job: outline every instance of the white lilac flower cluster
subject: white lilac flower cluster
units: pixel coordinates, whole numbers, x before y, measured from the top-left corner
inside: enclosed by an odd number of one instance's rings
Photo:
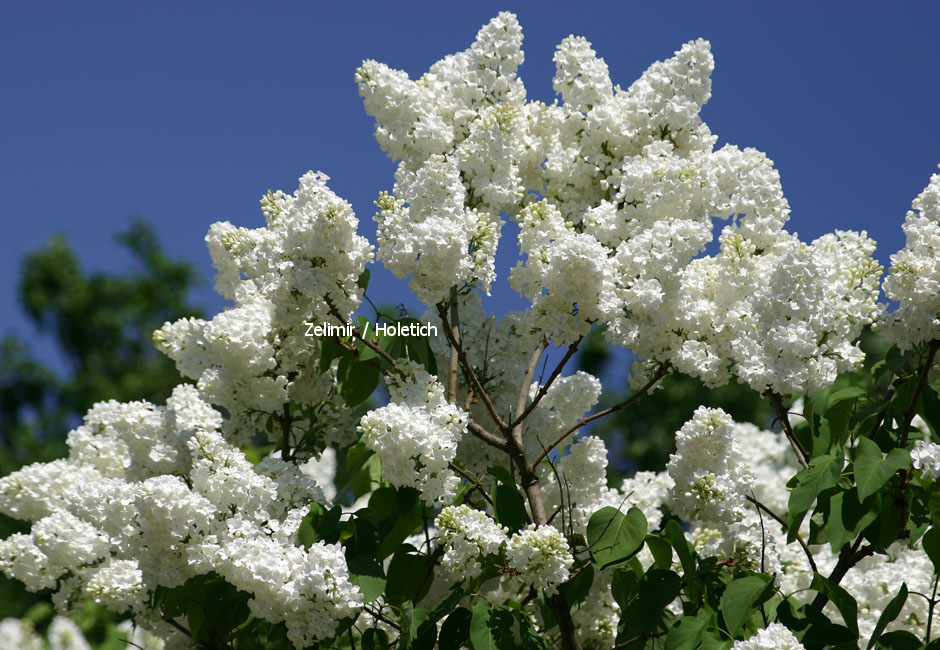
[[[376,118],[377,141],[399,164],[393,193],[379,198],[379,257],[400,277],[411,275],[412,288],[428,305],[449,298],[453,287],[490,286],[502,212],[520,224],[519,247],[526,259],[510,272],[510,284],[532,302],[526,323],[563,345],[585,334],[593,323],[607,324],[607,337],[645,360],[633,375],[640,383],[651,365],[666,362],[714,387],[736,376],[757,390],[787,394],[821,390],[840,372],[857,367],[863,356],[852,341],[881,313],[876,301],[880,268],[872,257],[874,244],[864,233],[838,232],[806,245],[782,228],[790,215],[777,172],[763,153],[729,145],[715,151],[716,140],[698,114],[710,96],[713,61],[707,41],[690,41],[668,61],[655,63],[626,90],[612,84],[606,64],[582,37],[567,37],[557,49],[554,86],[563,101],[550,105],[528,101],[516,71],[522,60],[521,31],[513,14],[503,13],[482,28],[470,49],[444,58],[418,79],[370,60],[356,74],[367,112]],[[729,220],[720,233],[718,255],[700,257],[712,237],[715,218]]]
[[[746,640],[734,642],[731,650],[802,650],[804,647],[787,627],[778,623],[772,623],[765,628],[758,630],[756,634]]]
[[[549,525],[537,526],[530,524],[527,528],[514,534],[507,543],[505,551],[509,567],[518,572],[524,583],[539,590],[545,590],[549,593],[556,591],[558,585],[566,581],[574,559],[569,550],[567,541],[561,532]]]
[[[445,550],[441,563],[442,570],[453,580],[460,581],[479,576],[483,570],[483,561],[490,556],[498,555],[503,549],[508,539],[508,530],[498,524],[485,513],[465,505],[445,507],[435,520],[435,526],[439,533],[438,542]]]
[[[521,584],[551,592],[568,579],[570,568],[574,561],[564,535],[552,526],[536,526],[532,524],[510,536],[506,528],[499,525],[484,512],[462,505],[445,507],[434,522],[439,534],[438,542],[445,551],[440,565],[449,581],[461,581],[479,576],[483,570],[483,560],[501,555],[505,556],[506,566],[516,575]]]
[[[49,626],[44,638],[38,634],[30,621],[10,618],[0,621],[0,648],[23,650],[66,650],[91,650],[91,645],[74,622],[63,616],[55,616]],[[157,650],[156,646],[151,645],[144,650]]]
[[[418,488],[426,504],[441,506],[449,502],[455,494],[460,480],[448,466],[456,455],[459,442],[467,429],[467,414],[447,401],[440,383],[417,363],[409,361],[396,364],[397,373],[387,381],[390,403],[383,407],[369,411],[362,418],[359,425],[363,443],[377,454],[382,461],[383,475],[393,486]]]
[[[34,590],[55,589],[54,601],[64,612],[86,597],[118,613],[131,612],[139,622],[171,641],[175,631],[151,613],[146,601],[157,587],[175,587],[200,574],[214,572],[239,589],[252,595],[249,606],[255,615],[275,623],[285,622],[290,639],[299,647],[330,636],[338,620],[355,613],[362,603],[358,588],[350,582],[342,548],[320,542],[305,550],[297,545],[297,530],[311,503],[324,501],[322,490],[295,464],[270,455],[255,466],[221,434],[222,416],[201,399],[195,386],[179,385],[163,408],[144,402],[95,404],[82,425],[69,435],[69,458],[50,463],[31,465],[0,480],[0,512],[33,522],[29,533],[13,535],[0,542],[0,570]]]
[[[197,381],[200,392],[207,401],[225,408],[229,415],[225,423],[226,434],[246,441],[255,431],[268,428],[272,417],[279,415],[287,401],[311,406],[290,423],[298,438],[311,428],[318,429],[320,450],[329,443],[348,442],[353,428],[329,372],[322,375],[308,371],[318,365],[318,348],[306,336],[305,322],[335,322],[330,305],[346,319],[360,304],[362,290],[356,283],[373,254],[368,240],[356,234],[358,222],[349,203],[335,195],[326,185],[327,175],[309,172],[300,178],[297,193],[270,192],[261,201],[268,226],[256,229],[238,228],[227,222],[213,224],[206,239],[217,271],[216,290],[236,304],[208,321],[190,318],[166,324],[153,335],[158,348],[174,360],[181,374]]]
[[[926,188],[912,203],[912,210],[908,211],[903,227],[906,238],[906,246],[891,257],[890,271],[884,282],[884,290],[888,299],[899,302],[899,308],[885,317],[884,336],[904,350],[924,342],[940,339],[940,174],[934,174]]]
[[[729,523],[740,520],[744,515],[745,499],[753,481],[753,476],[742,458],[742,451],[735,439],[734,421],[723,410],[698,407],[693,416],[676,434],[676,452],[670,456],[667,470],[674,483],[672,494],[672,507],[677,514],[687,520],[706,523],[719,522]]]
[[[934,480],[940,477],[940,445],[923,440],[918,440],[914,445],[910,453],[911,455],[913,467],[921,471],[923,477]]]
[[[355,75],[368,113],[376,118],[376,137],[381,147],[400,162],[393,192],[379,198],[379,259],[400,278],[412,275],[411,288],[428,306],[448,297],[452,286],[474,285],[488,291],[495,274],[494,261],[501,226],[500,213],[521,201],[525,188],[518,154],[526,140],[525,89],[515,74],[523,59],[521,29],[514,15],[503,12],[482,29],[470,49],[442,59],[417,81],[410,80],[406,74],[374,61],[365,61]]]

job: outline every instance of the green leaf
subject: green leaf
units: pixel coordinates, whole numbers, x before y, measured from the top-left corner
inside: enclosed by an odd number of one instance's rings
[[[498,482],[495,487],[493,500],[496,518],[497,522],[507,527],[512,534],[526,527],[528,523],[528,517],[523,498],[513,484]]]
[[[940,397],[937,392],[935,387],[932,386],[927,388],[922,392],[919,404],[918,412],[927,423],[934,434],[940,433]]]
[[[456,609],[460,601],[467,593],[461,585],[456,585],[451,590],[450,594],[445,598],[436,604],[434,608],[430,613],[429,620],[436,623],[436,622],[449,615],[452,611]]]
[[[654,564],[656,568],[663,569],[670,569],[672,564],[672,546],[662,537],[658,535],[647,535],[645,541],[654,558]]]
[[[386,579],[381,565],[372,558],[365,556],[356,556],[346,561],[350,572],[350,582],[359,586],[365,603],[370,603],[383,594],[386,588]]]
[[[666,650],[695,650],[701,641],[706,622],[698,618],[692,616],[688,616],[681,619],[671,627],[666,637]]]
[[[810,588],[825,595],[835,604],[848,627],[857,637],[859,633],[857,619],[858,613],[857,602],[845,589],[822,575],[815,573]]]
[[[685,574],[689,576],[694,575],[695,571],[695,565],[694,552],[676,520],[672,519],[666,525],[663,530],[662,534],[672,545],[676,552]]]
[[[906,601],[908,594],[906,583],[902,583],[899,593],[893,598],[885,608],[880,616],[873,632],[865,649],[870,650],[875,644],[888,624],[895,620],[900,613]]]
[[[565,597],[570,608],[576,611],[584,601],[588,598],[595,574],[593,566],[587,564],[576,576],[560,586],[559,590]]]
[[[335,342],[329,337],[320,337],[318,340],[320,351],[320,358],[319,362],[318,373],[321,374],[329,370],[333,360],[340,358],[344,358],[351,357],[351,353]]]
[[[935,573],[940,572],[940,528],[934,526],[923,536],[922,541],[923,549],[927,554],[934,566]]]
[[[594,513],[590,519],[587,529],[587,538],[594,561],[602,569],[627,560],[641,549],[647,530],[647,522],[642,512],[638,508],[632,507],[625,516],[618,509],[608,506]]]
[[[891,477],[900,470],[909,467],[911,462],[909,452],[905,449],[893,449],[883,460],[880,447],[870,439],[862,437],[858,439],[854,469],[859,499],[863,501],[870,495],[880,490]]]
[[[490,620],[493,608],[487,601],[481,600],[474,605],[472,611],[472,617],[470,625],[470,639],[474,650],[499,650],[499,646],[490,629]]]
[[[399,650],[432,650],[436,641],[437,631],[436,625],[428,621],[428,611],[420,608],[413,608],[411,602],[405,601],[399,608],[399,623],[402,629],[398,646]]]
[[[339,525],[342,510],[341,506],[335,506],[328,511],[320,503],[312,503],[307,515],[302,519],[298,532],[298,540],[305,549],[309,549],[311,545],[323,540],[330,544],[338,542],[340,532]]]
[[[372,628],[367,630],[362,636],[361,641],[361,646],[363,650],[387,650],[389,643],[389,638],[387,633],[383,630],[376,628]]]
[[[878,648],[885,650],[920,650],[923,646],[919,638],[912,633],[905,630],[898,630],[887,633],[881,636],[877,643]]]
[[[341,486],[337,489],[340,493],[352,488],[354,495],[357,499],[363,495],[373,491],[381,486],[381,463],[379,457],[362,442],[357,442],[349,448],[346,455],[344,472]]]
[[[407,550],[412,547],[406,545],[396,552],[389,565],[387,573],[387,580],[385,593],[390,602],[395,603],[406,601],[418,602],[427,593],[432,581],[432,572],[428,572],[428,557],[422,554],[412,553]]]
[[[728,632],[733,636],[738,635],[751,616],[755,608],[772,596],[773,583],[771,578],[767,576],[747,576],[733,581],[725,590],[721,598],[720,607]]]
[[[364,290],[367,289],[369,282],[371,273],[369,269],[364,269],[360,275],[357,280],[357,285]]]
[[[380,520],[380,540],[377,551],[380,557],[384,558],[397,551],[406,538],[420,530],[424,519],[424,507],[418,492],[412,488],[381,488],[373,493],[373,499],[380,494],[384,494],[383,502],[392,497],[393,501],[390,509],[385,510],[386,514]],[[374,502],[370,499],[370,509]]]
[[[867,390],[858,386],[850,386],[844,388],[838,389],[829,395],[826,409],[827,411],[840,402],[847,400],[853,400],[867,395]]]
[[[535,627],[528,614],[523,611],[514,610],[513,615],[517,622],[522,643],[521,650],[546,650],[547,646],[546,642]]]
[[[619,568],[614,570],[611,586],[611,593],[617,603],[623,612],[627,609],[632,601],[637,597],[639,588],[639,579],[635,572],[627,568]]]
[[[671,571],[653,568],[648,571],[641,581],[638,602],[638,611],[644,632],[649,632],[655,629],[661,624],[666,606],[674,600],[680,591],[681,579],[677,574]]]
[[[837,553],[844,544],[853,540],[879,516],[881,501],[877,494],[860,504],[856,490],[848,490],[834,494],[829,501],[830,510],[826,522],[826,530],[832,550]]]
[[[793,479],[795,484],[789,498],[787,543],[794,541],[801,522],[806,513],[821,492],[836,485],[841,475],[843,460],[830,455],[822,455],[812,460],[807,468],[800,470]]]
[[[346,405],[350,407],[357,406],[369,398],[378,385],[380,376],[380,370],[370,363],[360,361],[351,355],[342,357],[338,368],[337,377],[340,388],[340,392]]]
[[[439,644],[439,650],[459,650],[467,645],[470,639],[470,631],[472,615],[471,611],[463,607],[460,607],[447,616],[441,627],[438,640]]]

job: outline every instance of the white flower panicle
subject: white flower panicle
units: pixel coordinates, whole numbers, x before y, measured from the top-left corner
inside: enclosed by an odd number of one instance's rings
[[[779,623],[772,623],[765,628],[758,630],[755,635],[746,640],[734,642],[731,650],[803,650],[804,647],[787,627]]]
[[[445,507],[435,520],[435,527],[438,531],[440,546],[445,549],[441,564],[442,569],[452,580],[459,581],[479,576],[483,569],[482,563],[487,557],[500,554],[503,550],[508,539],[506,528],[498,524],[485,513],[465,505]]]
[[[309,172],[302,177],[294,196],[272,191],[261,202],[268,226],[253,230],[237,228],[226,222],[214,224],[206,238],[217,272],[216,289],[236,305],[207,321],[189,318],[166,324],[153,335],[158,348],[175,361],[181,374],[197,381],[200,393],[207,401],[226,408],[225,433],[244,441],[268,424],[289,400],[309,407],[303,413],[316,413],[318,428],[321,432],[320,449],[333,442],[348,442],[353,428],[329,373],[320,376],[303,369],[318,366],[318,348],[306,336],[306,322],[337,322],[331,308],[347,319],[361,302],[362,288],[356,283],[373,254],[368,240],[356,234],[358,222],[349,204],[329,190],[324,174]],[[300,414],[292,421],[299,437],[313,424]]]
[[[539,590],[545,590],[549,593],[556,592],[557,586],[569,579],[569,570],[574,561],[565,538],[557,529],[551,526],[537,526],[530,524],[527,528],[516,533],[509,540],[506,547],[506,556],[509,567],[518,572],[523,582]]]
[[[940,445],[923,440],[918,440],[914,445],[910,453],[911,455],[913,467],[920,470],[924,478],[933,479],[940,477]]]
[[[523,113],[525,91],[515,72],[523,59],[521,48],[522,32],[514,15],[503,12],[481,29],[471,49],[442,59],[417,81],[374,61],[365,61],[355,74],[368,113],[376,118],[376,138],[391,157],[400,161],[392,194],[383,194],[378,201],[379,259],[400,278],[412,275],[411,288],[422,301],[430,306],[448,297],[452,286],[476,285],[488,292],[493,279],[495,254],[501,226],[499,212],[519,203],[524,195],[520,167],[526,144],[526,125]]]
[[[883,325],[885,336],[903,351],[921,343],[940,339],[940,174],[933,174],[926,188],[912,203],[912,210],[908,211],[903,227],[906,238],[906,246],[892,256],[890,271],[884,283],[885,294],[891,300],[899,303],[898,309],[888,314]]]
[[[34,521],[31,531],[0,540],[0,570],[34,590],[59,589],[53,599],[65,610],[87,597],[115,612],[147,616],[147,597],[158,587],[175,587],[202,573],[215,572],[232,585],[252,595],[249,605],[256,616],[286,624],[289,637],[298,648],[332,635],[339,619],[356,614],[362,601],[358,588],[351,583],[341,547],[320,543],[306,550],[297,546],[296,532],[309,504],[324,501],[320,487],[294,464],[270,456],[254,466],[221,434],[222,416],[199,398],[195,386],[178,386],[164,408],[143,402],[95,404],[80,427],[69,436],[70,458],[47,464],[32,465],[0,480],[0,511]],[[125,457],[93,454],[98,449],[122,449]],[[41,481],[48,479],[49,493],[41,498]]]
[[[529,325],[564,346],[586,334],[594,323],[606,324],[609,341],[630,348],[644,361],[633,382],[644,383],[647,369],[664,362],[715,387],[735,376],[756,389],[784,394],[819,391],[833,382],[836,373],[858,367],[863,355],[852,342],[881,313],[876,301],[880,268],[872,258],[873,242],[862,233],[836,233],[807,246],[783,228],[790,214],[777,171],[763,153],[730,145],[714,150],[716,140],[698,114],[710,96],[713,61],[707,41],[688,42],[669,60],[654,64],[626,91],[612,84],[608,67],[583,37],[568,36],[557,48],[554,86],[563,101],[550,105],[526,101],[524,89],[514,74],[521,59],[521,33],[513,15],[503,13],[482,29],[471,49],[444,59],[417,81],[370,60],[356,73],[367,112],[376,117],[378,142],[400,163],[393,193],[379,198],[379,257],[400,277],[411,276],[411,288],[428,304],[448,298],[453,287],[476,286],[489,290],[502,212],[519,222],[520,261],[510,274],[510,284],[531,302]],[[721,232],[719,255],[698,257],[712,239],[715,218],[730,221]]]
[[[399,375],[388,382],[390,404],[370,411],[362,417],[359,426],[363,443],[381,457],[384,477],[395,486],[418,488],[426,504],[443,506],[455,495],[459,479],[448,466],[456,456],[458,444],[467,429],[467,416],[462,410],[446,401],[443,388],[435,376],[429,374],[417,363],[408,361],[397,364]]]
[[[30,620],[9,618],[0,621],[0,647],[19,650],[91,650],[91,646],[76,623],[63,616],[55,616],[49,624],[44,640],[36,631]]]
[[[733,420],[723,410],[698,407],[692,418],[676,433],[676,453],[670,456],[667,470],[674,483],[672,494],[672,508],[678,515],[690,521],[730,523],[741,519],[744,514],[745,498],[754,480],[746,464],[742,463],[742,451],[735,441]]]

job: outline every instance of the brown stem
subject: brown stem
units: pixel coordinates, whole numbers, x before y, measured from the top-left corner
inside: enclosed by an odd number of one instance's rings
[[[505,440],[498,437],[486,429],[471,418],[468,421],[468,429],[473,435],[487,444],[503,451],[508,451],[508,444]]]
[[[374,351],[381,357],[394,367],[396,360],[377,344],[365,338],[360,330],[349,323],[345,317],[340,313],[333,303],[329,296],[324,296],[324,300],[329,308],[330,312],[342,325],[350,327],[354,337],[366,345]]]
[[[838,585],[850,569],[867,556],[873,554],[874,550],[872,546],[868,545],[859,551],[859,548],[863,539],[860,535],[852,546],[847,543],[841,549],[837,563],[830,574],[828,579]],[[814,608],[818,611],[822,611],[829,599],[824,593],[818,593],[811,605]]]
[[[532,466],[526,462],[524,449],[515,448],[513,454],[520,472],[521,483],[529,505],[534,523],[538,526],[547,525],[547,519],[538,478]],[[553,613],[558,624],[563,646],[566,650],[581,650],[581,646],[566,597],[560,591],[546,599]]]
[[[457,352],[460,364],[466,374],[470,379],[474,390],[480,397],[497,426],[501,431],[508,432],[508,427],[499,415],[488,394],[474,371],[472,366],[466,356],[465,352],[458,341],[454,339],[447,313],[447,308],[443,302],[437,304],[438,313],[443,325],[443,330],[449,343]]]
[[[788,532],[788,526],[784,519],[772,511],[766,506],[752,496],[748,495],[745,498],[761,510],[770,516],[783,527],[784,532]],[[797,531],[796,538],[803,550],[814,573],[819,571],[818,570],[811,552],[806,543]]]
[[[655,374],[642,388],[625,400],[615,405],[594,413],[580,420],[566,430],[540,453],[532,464],[536,466],[555,448],[560,444],[570,435],[587,424],[595,420],[620,410],[631,404],[645,394],[661,379],[667,374],[669,367],[667,363],[663,363],[657,370]]]
[[[907,444],[910,425],[916,413],[917,402],[927,382],[928,375],[933,363],[934,358],[940,346],[940,340],[934,340],[930,342],[926,359],[920,371],[914,393],[910,404],[905,414],[901,429],[901,437],[899,447],[906,448]]]
[[[935,575],[932,594],[929,603],[929,607],[927,624],[926,629],[925,644],[930,644],[931,631],[934,613],[937,602],[936,598],[938,585],[938,580],[940,580],[940,573]]]
[[[788,413],[782,402],[781,396],[771,391],[767,391],[766,395],[769,399],[776,413],[790,444],[793,449],[802,468],[808,468],[811,456],[802,445],[796,436],[793,430],[788,417]]]
[[[492,499],[481,486],[481,481],[462,469],[454,463],[450,462],[448,467],[452,470],[460,474],[464,478],[472,484],[471,493],[473,489],[478,490],[485,500],[492,506],[494,506]]]
[[[515,412],[518,413],[525,411],[530,386],[541,357],[550,342],[545,338],[533,352],[531,356],[523,377],[517,400]],[[515,418],[510,426],[512,438],[516,440],[517,445],[521,445],[523,429],[522,424],[524,418]]]
[[[455,297],[451,301],[450,309],[452,329],[451,330],[451,340],[455,341],[456,345],[450,345],[450,352],[449,375],[448,386],[448,401],[452,404],[456,404],[458,377],[458,354],[456,346],[460,344],[460,331],[458,307],[458,303]]]
[[[282,438],[282,448],[281,453],[282,459],[286,462],[291,460],[290,447],[290,432],[292,420],[289,403],[285,403],[283,406],[283,410],[280,419]]]
[[[508,441],[510,454],[519,472],[520,482],[527,500],[533,521],[538,526],[547,525],[548,519],[537,474],[535,470],[536,465],[528,462],[522,437],[523,423],[519,422],[511,429]],[[559,592],[546,598],[558,624],[563,646],[566,650],[582,650],[570,612],[569,604],[563,593]],[[529,387],[540,357],[548,343],[546,339],[532,354],[520,387],[517,413],[524,409]]]
[[[568,350],[563,358],[554,369],[545,383],[541,386],[533,399],[528,405],[512,422],[510,426],[515,427],[527,418],[529,414],[533,411],[557,378],[566,364],[576,352],[583,337],[581,337],[569,346]]]

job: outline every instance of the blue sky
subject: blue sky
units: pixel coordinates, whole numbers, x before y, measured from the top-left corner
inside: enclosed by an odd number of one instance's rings
[[[139,214],[155,225],[169,253],[192,260],[206,277],[206,288],[196,297],[214,311],[223,305],[210,291],[212,270],[202,238],[212,222],[226,219],[246,228],[263,225],[257,199],[270,187],[293,191],[298,177],[310,168],[330,174],[332,189],[353,203],[365,235],[374,236],[373,199],[392,184],[393,165],[375,143],[352,77],[363,58],[374,58],[419,76],[439,57],[468,47],[479,27],[500,10],[516,11],[525,32],[526,62],[520,71],[531,97],[551,102],[552,52],[569,32],[587,37],[609,65],[614,82],[626,87],[653,61],[668,57],[685,42],[701,36],[711,41],[716,61],[712,97],[702,114],[720,141],[762,149],[775,161],[793,211],[790,227],[808,240],[835,229],[866,229],[878,242],[881,262],[904,244],[900,227],[907,208],[940,163],[940,3],[821,3],[687,2],[655,3],[329,3],[307,2],[102,3],[4,2],[0,8],[0,218],[0,335],[12,331],[31,339],[45,357],[49,352],[16,308],[15,286],[20,259],[57,231],[65,233],[88,268],[120,270],[130,263],[112,238]],[[375,271],[374,296],[398,302],[408,298],[405,286]],[[495,297],[498,312],[514,301],[507,287]]]

